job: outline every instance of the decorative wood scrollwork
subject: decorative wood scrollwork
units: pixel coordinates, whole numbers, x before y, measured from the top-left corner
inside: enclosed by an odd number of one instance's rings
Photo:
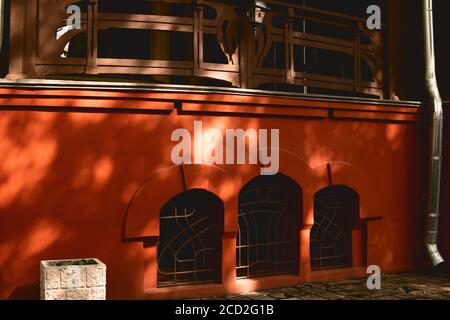
[[[383,32],[367,30],[362,19],[276,0],[265,1],[271,10],[266,14],[262,24],[255,33],[240,1],[198,0],[172,0],[147,2],[142,0],[118,1],[108,1],[108,10],[104,9],[107,0],[40,0],[34,14],[38,27],[37,33],[25,35],[37,44],[28,46],[35,50],[23,57],[32,70],[20,70],[15,73],[43,77],[77,75],[97,75],[102,78],[112,75],[137,78],[143,81],[153,81],[155,76],[164,76],[167,83],[179,78],[182,83],[200,83],[189,79],[215,79],[223,85],[247,88],[267,88],[317,93],[324,92],[375,96],[382,97],[385,77],[383,56],[384,48]],[[126,41],[131,56],[105,57],[99,47],[121,47],[102,43],[101,35],[121,30],[121,38],[113,35],[106,38],[118,41]],[[82,12],[80,30],[63,30],[67,17],[66,8],[72,4],[80,5]],[[153,58],[149,52],[156,46],[160,47],[158,58]]]

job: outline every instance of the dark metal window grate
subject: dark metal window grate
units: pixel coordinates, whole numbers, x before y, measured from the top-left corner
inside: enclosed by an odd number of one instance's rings
[[[201,190],[192,190],[183,193],[173,199],[160,210],[160,237],[158,245],[158,286],[162,287],[206,283],[220,282],[221,244],[223,229],[223,203],[211,193]]]
[[[352,228],[358,209],[358,195],[352,190],[346,187],[340,186],[333,186],[320,191],[315,195],[314,204],[314,224],[311,230],[310,241],[311,266],[313,271],[335,268],[343,268],[352,266]]]
[[[281,175],[275,176],[261,176],[256,178],[244,187],[239,196],[239,231],[237,237],[236,259],[237,263],[237,278],[247,278],[280,274],[297,273],[298,265],[298,232],[301,189],[297,184],[288,178]]]

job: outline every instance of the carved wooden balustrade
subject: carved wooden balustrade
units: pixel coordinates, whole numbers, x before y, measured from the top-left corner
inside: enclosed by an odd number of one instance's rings
[[[11,15],[11,39],[10,78],[45,78],[57,76],[61,78],[77,75],[85,78],[115,76],[168,83],[173,82],[194,84],[209,83],[239,87],[319,93],[340,92],[383,97],[384,62],[383,32],[366,29],[364,20],[350,16],[296,5],[286,1],[266,1],[270,11],[266,14],[262,26],[255,31],[250,25],[241,1],[178,0],[156,1],[130,1],[94,0],[83,1],[57,0],[29,0],[25,1],[13,1]],[[81,30],[66,28],[68,16],[67,7],[74,4],[81,6]],[[25,27],[18,27],[17,20],[26,17]]]

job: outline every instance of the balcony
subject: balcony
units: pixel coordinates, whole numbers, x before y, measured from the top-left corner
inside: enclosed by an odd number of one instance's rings
[[[270,9],[265,16],[262,25],[255,30],[250,24],[242,1],[177,0],[159,1],[134,0],[125,2],[108,0],[70,1],[41,0],[36,2],[36,6],[17,1],[12,2],[9,73],[9,79],[65,79],[200,85],[320,94],[383,98],[386,91],[384,32],[368,30],[363,19],[349,15],[301,5],[299,1],[264,1]],[[75,4],[81,8],[81,29],[67,28],[68,6]],[[26,16],[26,27],[21,27],[19,23]]]

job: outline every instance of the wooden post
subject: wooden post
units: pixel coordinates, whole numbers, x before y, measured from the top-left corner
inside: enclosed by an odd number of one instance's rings
[[[201,70],[201,65],[203,61],[203,34],[202,30],[203,26],[202,19],[203,21],[203,10],[202,1],[196,1],[195,12],[194,10],[193,33],[193,45],[194,49],[193,56],[194,60],[193,69],[193,76],[198,75],[200,68]]]
[[[98,15],[98,0],[89,0],[88,5],[88,10],[87,33],[87,58],[86,73],[91,74],[97,74],[97,52],[98,54],[97,45],[98,25],[97,21]]]
[[[26,27],[26,6],[27,0],[11,0],[10,20],[10,27],[9,72],[6,79],[16,80],[26,78],[25,63],[24,59],[26,35],[27,28]]]
[[[360,23],[357,23],[354,38],[354,92],[357,93],[361,92],[361,62],[360,49],[361,27]]]
[[[161,60],[165,59],[170,60],[170,36],[169,32],[165,31],[156,31],[151,35],[150,44],[150,50],[151,60]],[[157,2],[155,3],[150,3],[150,7],[153,14],[162,15],[170,15],[169,8],[165,6],[161,3]],[[161,83],[170,83],[170,76],[157,75],[152,78]]]
[[[293,36],[293,22],[294,10],[293,8],[289,8],[288,16],[285,22],[285,69],[286,83],[291,84],[295,84],[294,73],[294,56],[293,41],[294,43]]]

